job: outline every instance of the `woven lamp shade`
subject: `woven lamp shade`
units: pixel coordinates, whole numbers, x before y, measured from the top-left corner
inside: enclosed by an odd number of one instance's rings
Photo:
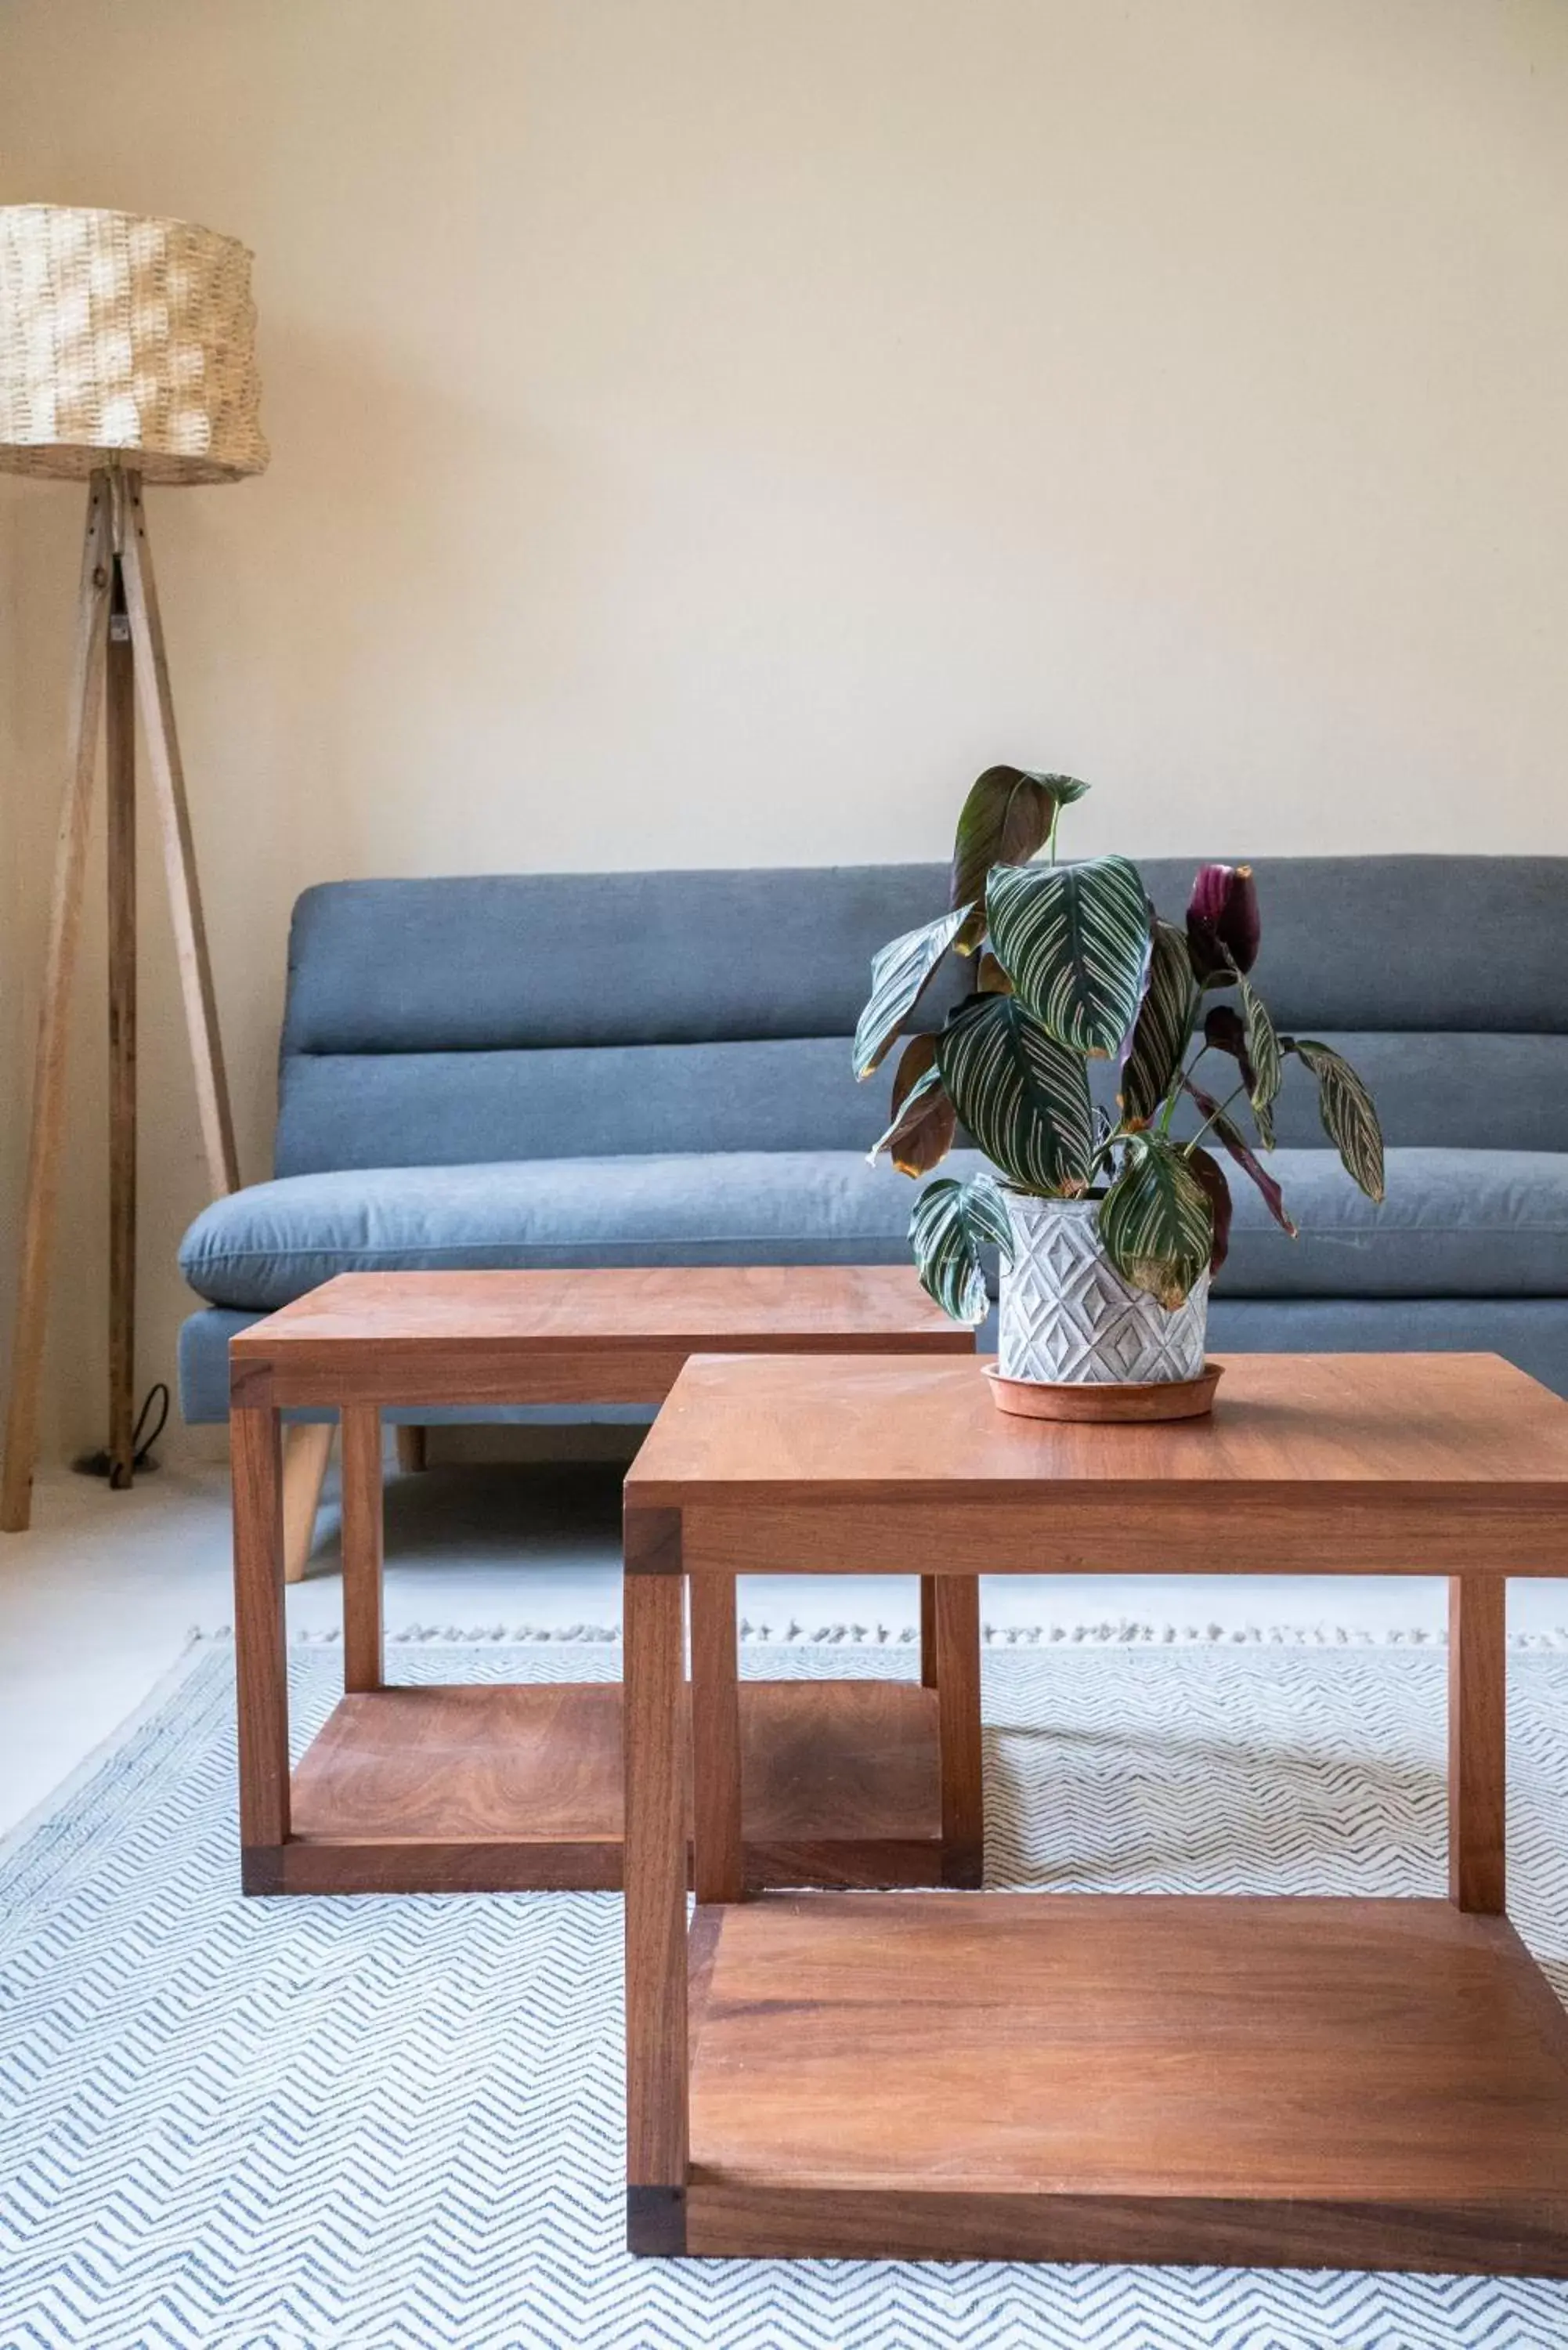
[[[269,453],[260,428],[250,252],[238,242],[191,224],[92,209],[23,204],[0,208],[0,472],[83,479],[114,454],[151,483],[186,484],[234,481],[263,471]]]

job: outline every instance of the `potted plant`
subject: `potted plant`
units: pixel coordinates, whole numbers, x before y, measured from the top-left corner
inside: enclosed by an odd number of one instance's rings
[[[953,1318],[976,1325],[989,1309],[981,1251],[993,1245],[1002,1262],[997,1399],[1006,1409],[1079,1415],[1094,1388],[1106,1416],[1134,1417],[1140,1388],[1148,1417],[1207,1409],[1213,1389],[1203,1356],[1209,1281],[1226,1255],[1232,1201],[1217,1148],[1257,1186],[1276,1222],[1296,1236],[1279,1186],[1256,1154],[1273,1148],[1273,1108],[1288,1064],[1298,1063],[1316,1083],[1321,1119],[1351,1177],[1374,1201],[1384,1197],[1384,1144],[1373,1100],[1352,1066],[1322,1041],[1280,1035],[1250,977],[1261,942],[1258,898],[1251,868],[1209,864],[1198,872],[1183,924],[1164,920],[1150,904],[1137,866],[1119,855],[1057,862],[1060,814],[1088,789],[1075,778],[997,765],[977,778],[958,818],[948,911],[880,950],[853,1046],[857,1076],[869,1077],[908,1030],[927,988],[950,954],[971,960],[974,984],[938,1033],[909,1034],[896,1067],[889,1126],[874,1149],[912,1177],[925,1176],[947,1155],[961,1124],[997,1172],[929,1183],[914,1208],[909,1232],[921,1284]],[[1089,1064],[1119,1061],[1115,1113],[1092,1099]],[[1174,1129],[1184,1102],[1198,1123],[1189,1135]]]

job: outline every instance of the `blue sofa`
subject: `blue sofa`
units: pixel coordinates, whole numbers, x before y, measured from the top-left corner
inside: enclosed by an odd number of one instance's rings
[[[898,867],[344,882],[310,889],[296,905],[291,936],[275,1178],[213,1204],[190,1229],[180,1263],[203,1304],[181,1334],[181,1395],[192,1421],[226,1414],[226,1344],[235,1331],[339,1271],[358,1268],[902,1261],[913,1186],[863,1155],[885,1119],[888,1083],[854,1084],[848,1047],[875,949],[945,902],[942,868]],[[1299,1069],[1287,1076],[1274,1168],[1303,1232],[1294,1244],[1270,1222],[1250,1183],[1238,1180],[1232,1247],[1212,1305],[1211,1341],[1220,1349],[1493,1349],[1568,1396],[1568,858],[1401,857],[1275,859],[1259,867],[1265,940],[1257,977],[1282,1027],[1327,1038],[1349,1053],[1375,1091],[1390,1146],[1386,1204],[1375,1211],[1344,1177],[1318,1127],[1313,1090]],[[1153,860],[1142,868],[1160,910],[1180,915],[1193,861]],[[637,1417],[610,1408],[516,1418]]]

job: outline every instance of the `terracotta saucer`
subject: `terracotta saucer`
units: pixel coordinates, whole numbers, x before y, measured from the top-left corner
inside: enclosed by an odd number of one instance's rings
[[[1040,1383],[1004,1379],[993,1367],[987,1369],[994,1404],[1002,1412],[1028,1419],[1103,1424],[1161,1421],[1197,1418],[1210,1413],[1223,1365],[1208,1361],[1196,1378],[1179,1381],[1136,1383]]]

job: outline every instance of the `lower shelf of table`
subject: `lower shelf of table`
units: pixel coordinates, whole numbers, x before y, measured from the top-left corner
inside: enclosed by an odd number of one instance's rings
[[[245,1884],[252,1892],[616,1889],[621,1885],[622,1770],[620,1689],[616,1683],[407,1687],[345,1696],[298,1765],[292,1783],[290,1842],[245,1854]],[[753,1885],[933,1885],[944,1880],[936,1692],[909,1681],[810,1680],[742,1683],[747,1878]],[[978,1883],[980,1854],[945,1855],[949,1881]]]
[[[1568,2273],[1568,2019],[1507,1920],[1460,1914],[1444,1902],[1005,1895],[846,1895],[834,1899],[781,1894],[696,1915],[691,1959],[691,2166],[686,2193],[634,2188],[628,2199],[633,2249],[749,2256],[981,2257]]]

